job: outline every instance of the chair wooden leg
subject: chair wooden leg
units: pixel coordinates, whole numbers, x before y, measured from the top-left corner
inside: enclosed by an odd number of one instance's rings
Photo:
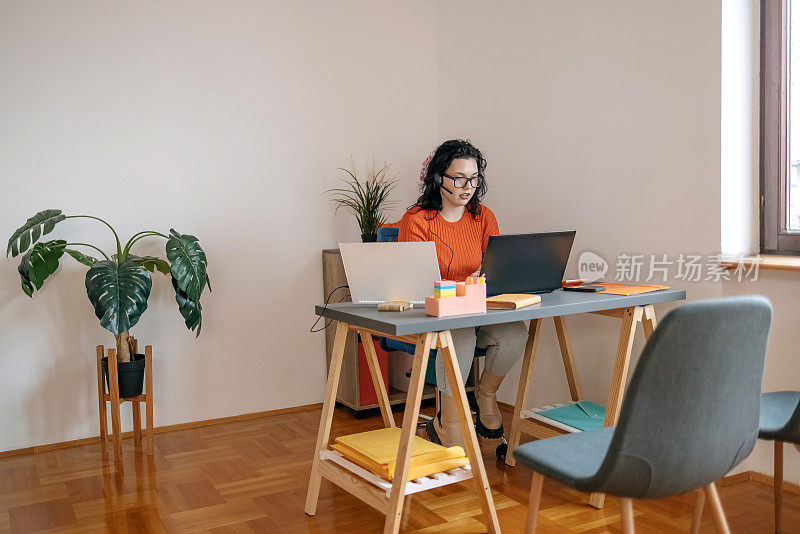
[[[621,407],[629,366],[636,326],[642,317],[643,310],[641,306],[624,308],[622,315],[622,326],[620,332],[608,399],[606,403],[606,413],[603,427],[612,427],[616,425]],[[604,495],[600,493],[591,493],[589,501],[594,508],[603,508]]]
[[[622,522],[622,528],[623,534],[634,534],[635,530],[634,525],[633,502],[631,498],[621,498]]]
[[[338,389],[340,374],[348,331],[347,323],[338,322],[336,329],[329,367],[328,376],[317,440],[312,461],[312,468],[304,511],[309,515],[315,515],[321,482],[320,463],[320,451],[327,449],[332,422],[336,396]]]
[[[96,348],[97,360],[97,370],[98,392],[99,412],[100,434],[101,443],[105,446],[107,439],[107,435],[108,431],[107,426],[107,417],[105,395],[105,384],[103,375],[101,362],[104,354],[104,346],[99,344]]]
[[[511,429],[508,439],[507,450],[505,462],[508,466],[514,466],[516,463],[513,453],[515,449],[519,444],[521,432],[520,427],[521,411],[526,409],[528,397],[529,387],[536,351],[540,337],[542,321],[541,319],[534,319],[529,322],[528,337],[523,358],[522,368],[519,380],[518,388],[512,420]]]
[[[112,427],[114,435],[115,445],[115,451],[117,455],[117,459],[121,458],[122,448],[122,443],[120,415],[120,404],[118,384],[116,349],[108,349],[107,362],[109,381]]]
[[[774,468],[773,479],[774,501],[774,511],[775,533],[780,533],[782,528],[782,500],[783,478],[783,442],[776,440],[774,443]]]
[[[711,509],[715,524],[719,533],[722,534],[730,534],[730,530],[716,489],[715,483],[711,483],[704,488],[705,495]]]
[[[699,531],[702,519],[703,507],[704,509],[705,495],[704,490],[701,489],[696,491],[696,498],[691,528],[691,534],[699,534]]]
[[[530,496],[529,501],[529,507],[526,526],[526,534],[535,534],[537,520],[541,499],[541,495],[544,476],[538,472],[533,472]]]
[[[499,522],[493,500],[475,429],[461,376],[459,369],[453,341],[450,331],[439,332],[439,337],[442,347],[439,353],[444,359],[444,365],[449,385],[456,404],[460,428],[464,440],[466,452],[469,458],[474,482],[489,534],[496,534],[500,532]]]
[[[405,498],[405,491],[410,463],[413,440],[420,409],[421,397],[424,389],[426,369],[430,351],[438,336],[432,332],[420,336],[416,347],[402,424],[402,428],[393,478],[393,482],[390,494],[386,520],[384,526],[383,534],[398,534],[400,526]]]

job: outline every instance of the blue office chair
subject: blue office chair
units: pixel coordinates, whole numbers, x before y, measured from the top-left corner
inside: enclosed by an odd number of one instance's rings
[[[760,393],[767,338],[771,320],[771,304],[762,297],[749,296],[688,303],[670,312],[647,342],[624,397],[617,427],[571,434],[530,442],[515,449],[514,456],[534,471],[530,501],[527,532],[534,533],[543,478],[548,476],[580,491],[605,493],[622,497],[623,532],[633,532],[633,499],[668,497],[702,488],[712,508],[718,531],[728,532],[727,523],[713,483],[749,456],[758,437]]]
[[[385,351],[397,351],[411,354],[415,354],[415,347],[413,344],[393,339],[381,337],[379,341],[381,348]],[[399,229],[391,227],[380,227],[377,232],[377,238],[378,242],[398,242]],[[426,373],[426,383],[437,387],[435,367],[435,360],[437,352],[435,349],[430,351],[428,366]],[[501,436],[502,441],[496,450],[496,454],[499,460],[504,460],[507,449],[507,442],[505,437]],[[475,359],[473,365],[478,365],[477,358],[484,357],[487,350],[476,347],[474,355]],[[436,396],[437,404],[436,408],[438,412],[439,393],[437,388]],[[475,404],[474,395],[468,395],[471,403]],[[406,372],[409,377],[411,371]],[[477,374],[476,381],[479,377]]]
[[[399,234],[399,229],[393,227],[386,226],[378,228],[377,233],[377,242],[397,242]]]
[[[799,391],[779,391],[775,392],[762,393],[759,424],[759,439],[774,440],[774,475],[773,479],[774,491],[775,525],[775,533],[781,533],[783,470],[783,445],[785,441],[793,444],[800,449],[800,395]]]

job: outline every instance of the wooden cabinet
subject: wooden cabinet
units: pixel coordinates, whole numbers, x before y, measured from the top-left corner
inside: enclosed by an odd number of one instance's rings
[[[337,397],[337,401],[357,411],[378,407],[376,399],[366,363],[363,359],[363,349],[359,350],[357,336],[354,332],[349,332],[346,344]],[[330,295],[332,290],[347,284],[346,277],[339,249],[327,249],[322,251],[324,297]],[[405,402],[406,392],[397,389],[388,384],[388,393],[391,404],[400,404]],[[331,326],[325,330],[326,342],[326,365],[330,363],[335,328]],[[329,303],[350,302],[348,289],[344,288],[338,290],[330,296]],[[427,383],[423,393],[423,399],[432,398],[435,394],[435,388]],[[386,359],[380,350],[378,354],[384,376],[387,376]],[[362,362],[359,366],[359,352],[362,352]],[[388,353],[390,359],[393,353]]]

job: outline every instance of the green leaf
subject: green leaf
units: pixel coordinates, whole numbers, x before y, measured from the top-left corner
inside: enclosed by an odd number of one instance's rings
[[[126,261],[119,264],[112,261],[105,260],[96,262],[92,268],[87,272],[85,283],[88,297],[102,326],[116,335],[127,331],[136,324],[146,308],[152,285],[151,275],[148,271],[131,261]]]
[[[202,292],[207,282],[207,261],[205,253],[200,246],[196,237],[186,234],[182,235],[171,228],[169,238],[166,244],[166,255],[171,264],[171,274],[176,279],[178,287],[193,301],[199,302]]]
[[[59,259],[63,255],[67,241],[61,240],[55,240],[49,242],[37,243],[26,253],[22,257],[18,269],[21,279],[21,285],[24,292],[31,298],[35,287],[36,290],[41,289],[45,279],[56,271],[59,265]]]
[[[91,267],[97,262],[96,258],[86,255],[76,250],[67,248],[64,251],[80,263],[85,265]]]
[[[50,209],[39,212],[27,220],[25,224],[14,232],[9,240],[7,250],[7,257],[10,252],[12,258],[24,252],[42,236],[51,232],[57,223],[66,219],[61,210]]]
[[[176,279],[172,276],[172,284],[176,294],[176,300],[178,304],[180,313],[184,317],[186,326],[192,331],[197,329],[196,337],[199,336],[201,328],[201,315],[202,307],[199,302],[190,299],[186,293],[181,290],[177,283]]]
[[[32,298],[34,288],[30,281],[27,277],[22,271],[20,266],[19,270],[21,277],[21,285],[22,289],[26,295]]]
[[[138,256],[129,254],[127,258],[131,261],[153,273],[157,270],[163,274],[166,275],[170,274],[170,264],[164,259],[152,256]]]

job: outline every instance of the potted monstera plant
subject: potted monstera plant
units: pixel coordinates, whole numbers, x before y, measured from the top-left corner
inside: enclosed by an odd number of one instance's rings
[[[151,273],[159,272],[171,277],[179,310],[190,330],[200,333],[202,308],[199,300],[207,284],[211,290],[207,272],[207,258],[196,237],[170,230],[169,235],[150,230],[136,233],[123,246],[114,228],[101,218],[85,215],[64,215],[61,210],[49,209],[37,213],[16,230],[8,241],[7,256],[22,256],[18,268],[23,292],[30,297],[43,286],[44,280],[56,271],[62,257],[66,254],[89,268],[85,278],[86,292],[101,326],[115,335],[120,383],[120,397],[141,395],[144,370],[144,357],[132,353],[133,344],[128,332],[139,320],[146,309],[152,286]],[[43,242],[39,239],[53,230],[58,223],[75,218],[94,219],[108,226],[115,238],[116,251],[110,255],[92,244],[68,242],[60,239]],[[160,238],[166,240],[165,251],[166,258],[133,255],[132,249],[136,243],[145,238]],[[78,250],[74,247],[94,249],[101,257],[94,257]],[[104,370],[107,377],[107,365],[104,361]]]

